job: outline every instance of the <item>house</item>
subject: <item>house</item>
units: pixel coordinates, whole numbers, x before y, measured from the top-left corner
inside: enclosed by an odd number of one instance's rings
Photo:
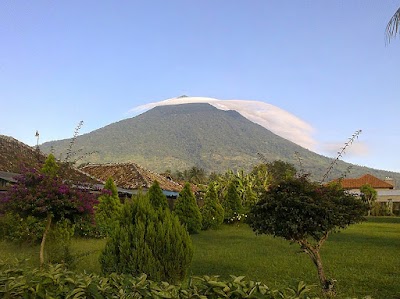
[[[383,180],[380,179],[370,174],[366,174],[358,178],[346,178],[334,181],[339,181],[342,187],[352,193],[356,194],[360,194],[360,189],[362,185],[368,184],[372,186],[377,192],[377,197],[376,202],[382,205],[386,206],[391,214],[400,215],[400,189],[396,189],[395,181],[391,178],[387,177]]]
[[[146,192],[155,181],[157,181],[167,198],[171,200],[176,199],[183,187],[169,178],[167,178],[161,175],[146,169],[135,163],[107,163],[105,164],[88,164],[80,168],[81,171],[95,178],[104,182],[110,177],[114,180],[115,184],[121,189],[125,190],[130,195],[140,192]]]
[[[15,177],[19,175],[19,174],[11,172],[0,171],[0,192],[4,192],[8,187],[9,186],[15,183],[16,183],[16,181]]]

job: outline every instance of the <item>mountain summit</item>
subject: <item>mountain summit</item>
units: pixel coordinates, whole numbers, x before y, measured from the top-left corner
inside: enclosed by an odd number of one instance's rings
[[[77,163],[90,162],[98,163],[113,162],[134,162],[154,171],[162,172],[168,169],[173,170],[183,170],[195,166],[203,168],[208,171],[224,172],[229,169],[249,169],[262,162],[259,157],[260,152],[269,161],[281,159],[299,166],[295,153],[302,159],[302,166],[305,171],[312,173],[318,180],[329,165],[332,159],[321,156],[275,134],[263,127],[250,121],[234,110],[220,110],[206,103],[192,103],[179,105],[159,106],[135,117],[116,122],[87,134],[77,137],[73,148],[82,153],[96,151],[96,153],[85,158]],[[63,140],[44,143],[41,147],[42,151],[49,152],[52,147],[56,156],[65,153],[71,140]],[[354,166],[352,174],[359,175],[369,172],[379,176],[394,176],[392,172],[377,171],[367,168]],[[349,164],[340,162],[331,176],[338,177],[346,170]]]

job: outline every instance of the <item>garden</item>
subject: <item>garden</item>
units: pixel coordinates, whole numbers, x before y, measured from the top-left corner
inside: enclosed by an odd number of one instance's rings
[[[398,249],[400,245],[400,217],[365,217],[371,207],[367,202],[346,192],[336,184],[323,184],[312,182],[305,175],[297,175],[292,166],[278,161],[255,168],[250,175],[229,173],[205,186],[200,207],[187,182],[171,210],[157,182],[153,184],[146,194],[141,193],[124,203],[119,200],[117,189],[111,177],[98,197],[59,177],[59,166],[51,154],[41,170],[27,170],[1,200],[0,255],[0,295],[5,298],[319,298],[327,297],[356,298],[400,298],[400,288],[397,282],[399,271]]]

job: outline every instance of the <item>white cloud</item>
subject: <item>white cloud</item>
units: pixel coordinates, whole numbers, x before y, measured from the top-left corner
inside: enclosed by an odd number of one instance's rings
[[[347,147],[344,154],[343,153],[343,158],[347,158],[364,156],[368,156],[369,152],[369,148],[367,144],[358,140],[355,140],[352,144]],[[320,147],[320,151],[326,154],[327,156],[336,157],[341,150],[344,146],[344,142],[331,142],[329,143],[322,144],[318,147]]]
[[[310,150],[314,150],[317,143],[312,136],[314,130],[311,125],[290,113],[282,109],[270,104],[258,101],[238,100],[221,100],[213,98],[201,97],[183,97],[181,98],[173,98],[158,102],[154,102],[136,107],[129,111],[133,113],[141,113],[157,106],[172,105],[191,103],[208,103],[221,110],[235,110],[251,121],[260,125],[278,135]]]

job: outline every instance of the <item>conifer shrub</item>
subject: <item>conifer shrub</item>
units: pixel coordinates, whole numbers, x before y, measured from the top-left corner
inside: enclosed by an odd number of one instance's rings
[[[171,214],[170,210],[154,209],[147,196],[139,195],[132,203],[126,203],[123,208],[119,226],[116,227],[101,254],[100,259],[101,268],[103,273],[107,274],[115,272],[136,275],[146,273],[151,280],[174,282],[183,280],[191,263],[193,252],[192,242],[188,233],[177,217]]]
[[[184,187],[180,193],[177,199],[174,207],[174,211],[177,216],[182,224],[185,225],[190,235],[191,234],[197,233],[201,230],[202,224],[202,217],[194,195],[193,194],[190,188],[190,184],[186,183]]]
[[[120,216],[122,209],[122,205],[118,196],[117,188],[111,176],[106,182],[103,190],[103,194],[98,199],[99,203],[95,207],[95,217],[96,225],[98,232],[99,236],[109,236],[116,225],[117,225],[119,216]]]
[[[235,222],[240,215],[243,209],[241,202],[241,200],[236,187],[236,183],[235,181],[231,181],[228,186],[228,189],[223,202],[223,207],[225,212],[224,216],[224,220],[228,223]]]
[[[222,206],[218,201],[218,195],[214,183],[210,183],[207,189],[204,199],[204,204],[201,209],[202,219],[202,229],[204,230],[211,229],[215,229],[219,227],[223,223],[224,217],[224,210]]]
[[[154,180],[154,182],[146,194],[149,198],[150,202],[155,209],[162,208],[160,209],[165,209],[169,207],[167,199],[162,190],[158,182]]]
[[[52,228],[49,233],[48,238],[48,245],[46,249],[47,259],[48,263],[58,263],[63,264],[69,268],[73,268],[74,257],[71,252],[71,244],[72,238],[74,234],[74,226],[69,220],[65,219],[56,223]]]

